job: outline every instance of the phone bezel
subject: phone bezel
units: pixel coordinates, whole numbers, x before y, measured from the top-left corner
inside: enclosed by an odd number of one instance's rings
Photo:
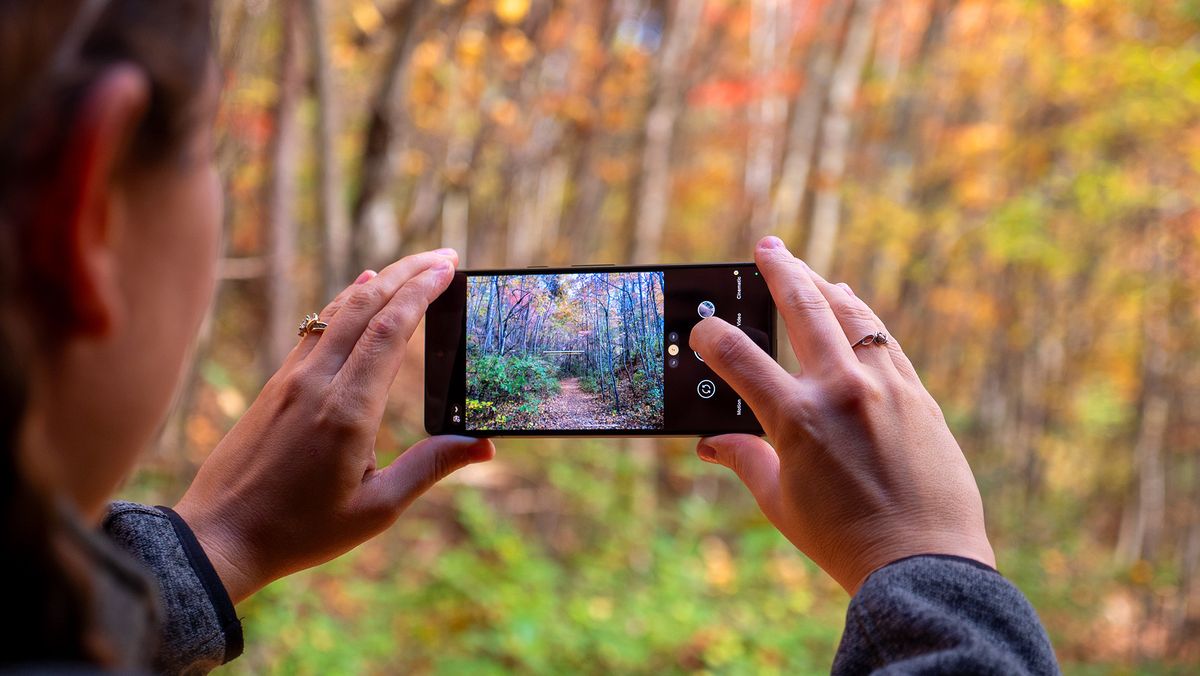
[[[466,293],[456,312],[460,319],[458,344],[449,359],[438,360],[431,357],[431,332],[439,318],[434,314],[447,310],[442,305],[455,285],[453,281],[450,288],[431,304],[425,327],[425,356],[424,413],[426,432],[431,435],[448,434],[482,438],[517,437],[550,438],[689,438],[731,433],[729,429],[662,430],[470,430],[451,426],[446,408],[450,395],[436,410],[437,397],[430,387],[433,382],[446,382],[446,375],[450,375],[450,394],[453,394],[455,382],[465,391],[465,381],[456,374],[456,365],[461,361],[465,364],[466,340]],[[485,268],[456,270],[454,282],[472,275],[484,276],[534,274],[538,275],[577,274],[592,272],[643,272],[688,269],[709,269],[758,268],[754,262],[706,263],[647,265],[620,265],[608,264],[557,266],[531,266],[524,268]],[[778,361],[776,328],[777,314],[773,299],[767,298],[772,310],[768,313],[766,330],[771,358]],[[757,433],[762,434],[761,425]]]

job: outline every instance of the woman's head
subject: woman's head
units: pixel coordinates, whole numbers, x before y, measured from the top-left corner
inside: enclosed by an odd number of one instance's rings
[[[85,513],[95,514],[157,428],[169,402],[189,346],[210,299],[222,204],[212,161],[210,121],[218,95],[213,63],[209,0],[0,0],[0,313],[1,388],[7,420],[0,421],[0,444],[18,449],[22,473],[50,484]]]
[[[211,51],[210,0],[0,0],[0,536],[8,553],[0,564],[0,574],[12,582],[12,605],[25,609],[21,623],[5,637],[3,662],[44,659],[105,659],[104,641],[88,631],[86,578],[50,503],[59,499],[94,517],[155,429],[166,407],[189,342],[209,300],[220,213],[220,198],[210,156],[209,122],[218,89]]]

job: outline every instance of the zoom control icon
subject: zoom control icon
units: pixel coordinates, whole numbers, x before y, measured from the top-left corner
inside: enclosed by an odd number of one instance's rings
[[[710,399],[715,395],[716,387],[713,381],[706,379],[699,382],[696,389],[699,396],[704,399]]]

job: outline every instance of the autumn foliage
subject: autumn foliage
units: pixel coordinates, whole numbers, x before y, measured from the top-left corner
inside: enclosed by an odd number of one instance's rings
[[[979,481],[1000,569],[1029,593],[1069,673],[1193,673],[1200,662],[1200,56],[1200,2],[1185,0],[237,0],[219,3],[224,91],[219,149],[230,205],[219,297],[177,411],[129,496],[169,504],[295,341],[295,324],[366,268],[427,247],[456,246],[468,267],[746,260],[757,235],[774,232],[832,281],[845,281],[882,316],[941,405]],[[752,500],[727,473],[695,461],[691,441],[505,441],[495,461],[429,493],[395,528],[335,564],[277,584],[244,606],[248,653],[233,670],[298,672],[531,673],[827,673],[844,618],[846,597],[765,523]],[[496,414],[519,418],[529,392],[552,393],[572,366],[526,354],[518,340],[484,370],[520,374],[519,392],[506,375],[472,395]],[[417,344],[393,394],[378,445],[383,461],[419,437],[422,350]],[[607,405],[636,399],[633,376],[606,395],[594,369],[579,373],[579,389]],[[597,323],[595,302],[574,304],[557,337]],[[622,319],[609,317],[616,363],[624,353]],[[524,277],[507,284],[500,300],[510,305]]]

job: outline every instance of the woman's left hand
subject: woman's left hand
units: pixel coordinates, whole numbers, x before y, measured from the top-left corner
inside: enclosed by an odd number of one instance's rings
[[[335,299],[319,316],[330,325],[323,334],[304,337],[244,416],[206,460],[176,510],[193,529],[235,604],[279,577],[328,561],[389,527],[412,502],[436,482],[463,466],[488,460],[495,454],[491,441],[461,437],[435,437],[416,443],[386,468],[377,468],[374,446],[390,387],[405,357],[408,342],[431,302],[449,286],[458,258],[451,249],[413,255],[393,264],[374,277],[367,272]]]

